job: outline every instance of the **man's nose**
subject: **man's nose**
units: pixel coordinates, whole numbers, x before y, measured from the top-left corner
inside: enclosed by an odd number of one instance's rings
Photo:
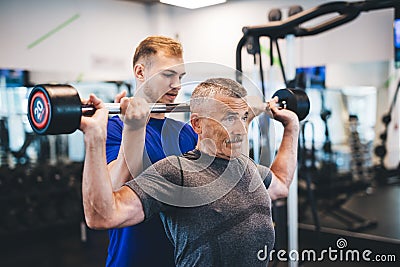
[[[177,74],[173,79],[172,77],[171,86],[170,84],[171,88],[178,89],[178,90],[181,89],[181,80]]]
[[[232,134],[238,135],[242,135],[247,133],[246,124],[246,123],[241,120],[237,120],[233,126],[232,131],[231,129]]]

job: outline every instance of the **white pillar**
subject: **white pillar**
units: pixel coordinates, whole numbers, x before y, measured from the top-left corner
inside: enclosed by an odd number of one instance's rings
[[[298,197],[297,193],[298,187],[298,174],[296,169],[293,179],[292,183],[289,189],[289,194],[287,203],[288,225],[288,252],[293,250],[298,252]],[[295,35],[287,35],[286,38],[286,51],[287,55],[286,66],[285,73],[286,71],[286,78],[288,81],[294,79],[296,74],[295,63]],[[288,264],[289,267],[298,267],[298,262],[289,259]]]
[[[387,152],[384,163],[386,168],[390,169],[396,169],[400,161],[400,134],[399,130],[400,120],[400,92],[397,97],[397,100],[391,114],[391,121],[388,127],[388,133],[386,146]],[[391,73],[393,73],[394,79],[392,79],[389,85],[388,89],[388,93],[387,104],[385,110],[386,113],[389,109],[390,105],[392,104],[400,77],[400,69],[392,69]],[[392,67],[394,64],[391,64]]]
[[[298,219],[297,221],[298,215],[298,192],[297,194],[298,176],[297,170],[296,168],[291,187],[290,185],[288,200],[287,199],[288,223],[288,253],[293,250],[294,251],[299,251],[298,246]],[[289,267],[298,267],[298,262],[289,259],[288,264]]]

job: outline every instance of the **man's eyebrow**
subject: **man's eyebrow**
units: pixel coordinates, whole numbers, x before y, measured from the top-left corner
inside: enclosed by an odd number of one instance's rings
[[[239,116],[239,113],[238,112],[234,112],[229,110],[228,111],[224,113],[224,110],[220,111],[225,114],[224,115],[223,117],[226,118],[226,117],[234,115],[235,116]],[[249,116],[249,112],[247,111],[246,111],[243,116],[243,117],[247,117]]]
[[[229,110],[224,113],[224,118],[226,116],[235,115],[239,115],[239,113],[238,112],[234,112]],[[224,110],[221,111],[224,112]]]
[[[174,70],[169,69],[165,69],[164,72],[169,72],[176,75],[178,74],[178,72]],[[186,75],[186,72],[182,73],[178,75],[182,76]]]
[[[165,72],[170,72],[176,74],[178,73],[174,70],[169,69],[165,69],[165,70],[162,71]]]

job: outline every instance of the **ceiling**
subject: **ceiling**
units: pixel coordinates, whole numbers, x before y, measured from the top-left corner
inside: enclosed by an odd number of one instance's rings
[[[159,0],[123,0],[125,1],[136,2],[146,4],[150,4],[159,2]]]
[[[150,4],[159,3],[159,0],[124,0],[122,1],[135,2],[145,4]],[[227,2],[231,2],[235,0],[227,0]]]

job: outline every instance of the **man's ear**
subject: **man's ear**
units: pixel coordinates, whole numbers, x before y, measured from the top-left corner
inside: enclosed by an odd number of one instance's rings
[[[202,132],[202,126],[201,119],[198,115],[197,113],[192,113],[190,117],[190,119],[192,127],[197,134],[201,134]]]
[[[144,73],[144,65],[142,64],[136,64],[133,69],[135,78],[143,82],[144,82],[145,78]]]

